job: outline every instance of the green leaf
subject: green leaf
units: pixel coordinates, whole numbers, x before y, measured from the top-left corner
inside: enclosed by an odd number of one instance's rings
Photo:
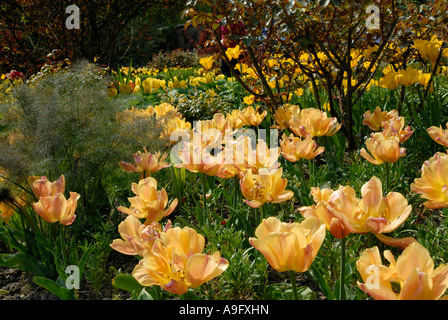
[[[74,295],[74,291],[68,289],[59,285],[59,284],[52,280],[44,277],[33,277],[33,282],[59,297],[62,300],[76,300],[75,296]]]
[[[316,293],[312,291],[309,287],[305,286],[303,286],[298,288],[297,293],[301,298],[301,300],[316,300]]]
[[[16,268],[26,272],[28,272],[36,276],[46,276],[47,274],[45,266],[39,261],[34,257],[24,253],[15,253],[11,254],[0,254],[0,265],[11,268]]]
[[[132,275],[126,274],[120,274],[115,277],[112,281],[113,286],[120,289],[127,291],[131,293],[136,293],[140,294],[141,292],[144,288]]]
[[[146,288],[143,288],[137,298],[137,300],[154,300],[152,296],[144,289]]]

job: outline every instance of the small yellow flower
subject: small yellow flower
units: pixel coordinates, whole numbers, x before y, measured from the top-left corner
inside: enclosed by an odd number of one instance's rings
[[[255,96],[253,95],[248,95],[250,96],[246,96],[243,98],[243,102],[248,105],[252,105],[255,101]]]
[[[214,61],[214,60],[213,56],[208,56],[210,57],[205,57],[200,59],[199,62],[204,68],[206,70],[208,70],[212,68]]]
[[[240,49],[239,45],[237,45],[233,48],[228,48],[225,53],[226,53],[227,58],[230,60],[234,59],[238,59],[242,52],[244,52]]]

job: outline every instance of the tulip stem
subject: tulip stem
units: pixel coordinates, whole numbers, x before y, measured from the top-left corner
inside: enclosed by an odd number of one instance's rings
[[[388,162],[385,162],[385,166],[384,167],[385,171],[386,185],[386,193],[390,192],[389,191],[390,183],[390,171],[389,173],[390,169],[389,164]]]
[[[346,247],[346,237],[345,237],[341,239],[341,255],[340,274],[340,279],[339,296],[339,300],[346,300],[345,281],[345,269],[346,259],[345,255]]]
[[[237,203],[238,199],[238,192],[239,184],[239,180],[237,175],[235,175],[233,179],[234,181],[234,191],[233,189],[234,194],[233,197],[234,195],[233,209],[236,210]]]
[[[295,272],[291,270],[292,271],[289,271],[291,281],[292,289],[294,297],[294,300],[300,300],[298,295],[297,292],[297,288],[296,281]]]
[[[206,174],[204,173],[200,173],[201,178],[202,182],[203,201],[203,205],[205,214],[207,215],[207,212],[208,214],[206,199],[207,201],[206,192]]]

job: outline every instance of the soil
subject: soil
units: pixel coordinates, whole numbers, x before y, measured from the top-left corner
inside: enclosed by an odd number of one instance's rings
[[[0,266],[0,300],[61,300],[56,296],[33,282],[33,275],[24,272],[18,269],[4,267]],[[103,283],[104,285],[99,290],[95,290],[87,283],[81,283],[81,290],[78,290],[78,300],[126,300],[130,298],[130,293],[113,287],[112,283],[113,271],[110,275],[106,275],[107,279]],[[117,270],[120,269],[122,273],[130,274],[137,263],[134,256],[128,256],[112,251],[110,254],[106,263],[106,271],[113,267]],[[316,293],[316,300],[325,300],[326,298],[314,280],[301,273],[297,273],[296,281],[298,287],[303,286],[307,286]],[[269,267],[268,281],[271,283],[283,282],[284,280],[279,273]]]

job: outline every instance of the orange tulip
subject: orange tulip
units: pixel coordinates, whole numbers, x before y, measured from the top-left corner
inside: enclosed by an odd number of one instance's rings
[[[301,159],[305,159],[309,160],[314,158],[325,150],[324,147],[317,147],[316,142],[311,138],[303,139],[296,137],[291,133],[289,137],[284,134],[280,143],[282,152],[281,153],[284,158],[291,162],[295,162]]]
[[[411,185],[411,190],[416,193],[421,195],[425,199],[430,200],[423,203],[427,208],[434,209],[438,209],[448,207],[448,154],[438,152],[432,157],[424,163],[421,169],[422,174],[420,178],[416,178]]]
[[[74,192],[70,192],[70,198],[67,200],[63,194],[59,192],[54,195],[46,196],[40,196],[39,201],[33,204],[34,209],[37,213],[40,216],[46,221],[50,223],[60,222],[63,225],[71,225],[74,221],[76,217],[75,213],[77,206],[77,202],[80,197],[78,193]]]
[[[160,238],[155,240],[152,250],[145,250],[143,253],[143,258],[134,269],[132,274],[141,285],[146,286],[156,285],[160,286],[169,292],[179,295],[183,294],[188,291],[188,288],[196,288],[223,273],[228,267],[228,261],[220,256],[219,252],[208,255],[202,253],[205,245],[205,238],[189,227],[182,228],[177,227],[161,233]]]
[[[372,133],[370,138],[366,139],[366,146],[370,154],[363,147],[360,152],[361,156],[371,163],[377,165],[384,163],[394,163],[398,161],[402,157],[406,156],[406,148],[400,148],[400,138],[397,136],[386,136],[382,133]]]
[[[281,178],[282,174],[282,168],[274,171],[270,171],[264,168],[259,171],[259,174],[253,174],[251,170],[246,170],[242,175],[240,181],[240,185],[242,193],[245,198],[244,200],[250,207],[257,208],[266,203],[280,203],[289,200],[294,195],[292,191],[286,190],[287,182],[287,178]]]
[[[118,225],[118,231],[123,239],[115,239],[110,246],[115,250],[126,255],[138,255],[143,257],[143,250],[151,250],[151,249],[156,239],[159,238],[161,233],[167,231],[171,226],[171,221],[169,221],[164,228],[158,222],[154,222],[149,225],[142,224],[139,219],[131,215]]]
[[[337,123],[337,118],[328,118],[326,112],[315,108],[308,108],[306,109],[302,109],[299,114],[293,115],[289,122],[289,126],[292,131],[297,135],[304,137],[308,137],[331,136],[338,132],[342,125]]]
[[[427,129],[427,131],[431,138],[436,142],[448,148],[448,127],[448,123],[446,123],[446,127],[447,129],[443,130],[441,126],[440,127],[432,126],[431,127]]]
[[[172,213],[176,206],[177,206],[178,200],[174,198],[169,207],[165,209],[168,203],[168,197],[165,188],[157,192],[157,181],[150,177],[138,181],[138,184],[132,182],[132,191],[137,196],[128,199],[131,205],[129,209],[122,206],[118,207],[118,210],[129,215],[134,216],[139,219],[146,218],[145,224],[149,225],[153,222],[157,222]]]
[[[360,273],[364,283],[358,282],[358,287],[362,290],[370,295],[376,300],[436,300],[440,298],[448,288],[448,264],[443,264],[434,270],[434,263],[429,254],[428,250],[419,243],[415,242],[407,247],[397,259],[396,262],[392,253],[388,250],[384,251],[384,256],[389,263],[389,266],[383,265],[379,251],[377,247],[364,250],[360,258],[356,263],[358,272]]]
[[[122,169],[127,172],[140,172],[153,173],[170,166],[170,164],[164,161],[167,156],[167,154],[162,155],[158,152],[154,154],[149,153],[144,146],[144,153],[139,151],[133,155],[134,159],[135,165],[122,161],[119,164]]]
[[[262,223],[257,227],[255,234],[256,238],[249,238],[250,244],[262,253],[267,260],[271,267],[280,272],[289,271],[304,272],[308,270],[317,254],[324,240],[326,231],[325,225],[321,224],[319,220],[313,217],[307,218],[300,223],[285,223],[274,217],[270,217],[267,219],[263,219]]]

